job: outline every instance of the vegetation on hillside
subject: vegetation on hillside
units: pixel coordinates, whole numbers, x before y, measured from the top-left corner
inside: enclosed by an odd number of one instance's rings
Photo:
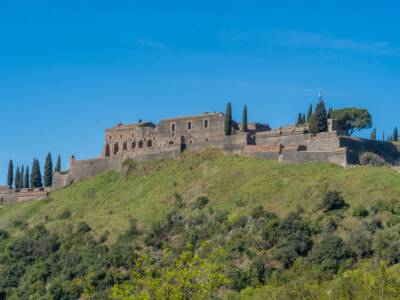
[[[346,169],[327,164],[282,165],[274,162],[223,154],[217,151],[207,151],[203,153],[190,153],[181,158],[173,160],[144,162],[125,162],[125,174],[107,173],[51,194],[48,200],[4,206],[0,209],[0,299],[354,299],[395,299],[399,298],[400,251],[400,175],[386,167],[361,167]]]

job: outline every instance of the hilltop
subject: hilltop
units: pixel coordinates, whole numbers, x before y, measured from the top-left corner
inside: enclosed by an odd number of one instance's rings
[[[145,286],[156,284],[148,274],[159,274],[161,282],[165,282],[163,272],[157,267],[161,261],[170,272],[200,272],[202,280],[212,279],[214,285],[200,288],[191,287],[193,299],[206,299],[211,295],[226,299],[289,299],[301,296],[311,300],[331,287],[334,293],[349,293],[353,289],[340,286],[344,272],[352,270],[350,276],[360,281],[359,274],[378,276],[371,264],[378,259],[385,263],[387,276],[400,272],[396,265],[400,260],[397,244],[400,222],[400,174],[388,167],[358,167],[346,168],[326,163],[286,164],[256,158],[225,154],[215,149],[201,152],[188,152],[175,159],[144,161],[125,161],[121,172],[110,171],[51,193],[49,199],[2,206],[0,210],[0,248],[5,253],[0,259],[0,275],[7,279],[0,286],[0,294],[23,298],[27,290],[42,299],[104,299],[108,294],[119,300],[125,288],[135,295]],[[137,260],[142,261],[141,285],[130,280],[138,275],[129,275]],[[12,270],[19,263],[25,265],[19,279],[9,276],[6,270]],[[399,294],[385,285],[380,291],[389,299]],[[187,261],[189,269],[175,270],[181,260]],[[366,290],[369,280],[357,286]],[[206,269],[198,270],[192,259]],[[160,285],[160,294],[164,293],[166,286]],[[219,285],[228,287],[216,292]],[[334,262],[325,255],[334,255]],[[208,294],[196,294],[205,290]]]

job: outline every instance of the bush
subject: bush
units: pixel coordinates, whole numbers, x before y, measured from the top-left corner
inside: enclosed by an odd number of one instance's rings
[[[358,218],[361,219],[367,217],[369,214],[368,210],[364,207],[362,206],[358,206],[360,207],[356,207],[353,212],[353,216]]]
[[[71,214],[72,213],[68,210],[64,210],[59,216],[59,219],[66,219],[70,218]]]
[[[329,212],[335,210],[342,209],[348,207],[348,205],[344,200],[340,193],[336,191],[330,191],[326,193],[325,194],[321,203],[319,207],[320,209],[324,209],[324,212]]]
[[[336,273],[342,265],[354,261],[355,254],[345,242],[340,238],[336,236],[332,235],[327,235],[313,250],[311,256],[311,261],[319,265],[320,265],[320,271],[326,275],[332,275]]]
[[[194,208],[201,209],[205,208],[209,202],[209,199],[208,198],[203,196],[204,197],[198,197],[195,202],[194,207]]]
[[[369,166],[384,166],[386,165],[386,161],[383,158],[376,154],[371,152],[365,152],[361,154],[359,158],[360,165]]]

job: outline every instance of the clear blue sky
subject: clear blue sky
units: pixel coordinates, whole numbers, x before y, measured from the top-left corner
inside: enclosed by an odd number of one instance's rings
[[[107,1],[95,0],[39,1],[0,1],[0,183],[4,183],[8,159],[13,158],[16,164],[31,164],[33,156],[43,159],[48,151],[62,155],[65,167],[68,156],[75,154],[79,158],[90,158],[100,154],[103,141],[103,130],[120,122],[133,122],[139,119],[157,121],[164,117],[200,113],[206,111],[224,111],[226,102],[232,101],[237,119],[244,104],[249,105],[249,118],[256,121],[267,122],[273,127],[293,122],[299,111],[305,111],[310,102],[316,103],[318,91],[322,88],[328,107],[359,106],[370,108],[379,131],[383,129],[387,131],[400,124],[398,120],[400,83],[399,1],[227,1],[223,0],[183,1]]]

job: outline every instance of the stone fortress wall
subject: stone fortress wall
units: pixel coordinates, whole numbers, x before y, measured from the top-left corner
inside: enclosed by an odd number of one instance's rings
[[[249,123],[247,132],[240,131],[240,124],[233,122],[232,127],[232,135],[225,136],[225,115],[221,113],[205,113],[200,115],[161,120],[158,126],[151,122],[143,122],[127,125],[120,124],[105,131],[105,139],[101,157],[88,160],[77,160],[72,156],[69,171],[54,173],[53,190],[68,186],[74,182],[92,177],[109,170],[121,171],[124,159],[146,160],[169,159],[179,157],[183,151],[197,151],[213,148],[228,153],[261,158],[287,163],[328,162],[345,167],[350,165],[359,163],[360,154],[367,151],[375,153],[379,155],[392,165],[397,165],[400,160],[400,148],[392,143],[361,139],[342,136],[337,122],[333,119],[328,120],[328,132],[320,133],[315,135],[310,133],[307,125],[301,126],[287,126],[271,130],[268,125],[257,123]],[[42,192],[38,196],[48,195],[46,191],[22,191],[18,193],[0,189],[0,198],[5,202],[18,202],[29,198],[29,193]]]

